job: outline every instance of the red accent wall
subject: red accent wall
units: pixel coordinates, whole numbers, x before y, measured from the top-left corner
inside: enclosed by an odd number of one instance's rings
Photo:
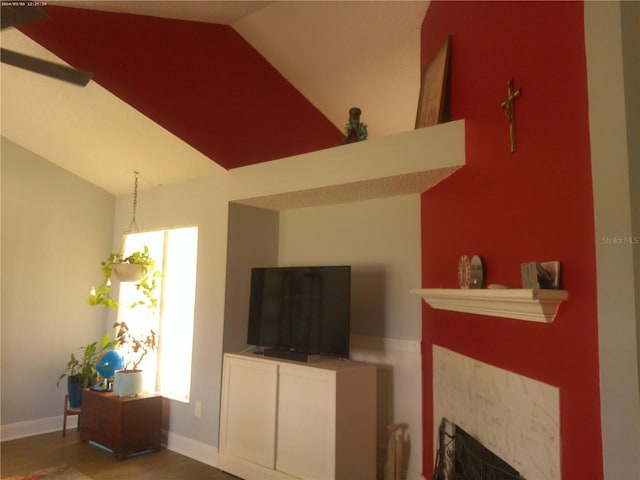
[[[45,6],[49,18],[19,27],[21,31],[75,67],[93,72],[96,82],[219,164],[228,169],[340,145],[344,135],[330,121],[230,26],[127,14],[72,8]]]
[[[466,166],[422,196],[422,238],[423,286],[457,288],[457,265],[460,255],[480,254],[487,264],[487,282],[521,287],[519,264],[528,261],[561,260],[564,269],[563,286],[570,293],[552,325],[435,310],[425,304],[423,312],[424,472],[429,479],[433,468],[432,345],[437,344],[472,358],[559,387],[560,395],[562,479],[601,479],[603,475],[599,389],[594,220],[590,162],[587,83],[582,2],[468,2],[432,1],[422,26],[422,68],[449,34],[452,38],[451,85],[451,119],[466,119]],[[500,103],[505,97],[507,80],[513,79],[515,88],[522,88],[522,95],[516,104],[517,132],[517,153],[509,153],[509,128]]]

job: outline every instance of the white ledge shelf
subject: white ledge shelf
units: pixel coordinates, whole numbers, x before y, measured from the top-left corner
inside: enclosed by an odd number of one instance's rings
[[[410,293],[419,295],[433,308],[460,312],[545,323],[553,322],[561,302],[568,298],[568,292],[564,290],[528,289],[411,289]]]
[[[254,207],[278,211],[290,209],[337,204],[400,195],[419,194],[429,189],[465,165],[465,123],[463,119],[450,122],[403,132],[381,138],[364,141],[233,169],[229,171],[227,176],[230,201]]]

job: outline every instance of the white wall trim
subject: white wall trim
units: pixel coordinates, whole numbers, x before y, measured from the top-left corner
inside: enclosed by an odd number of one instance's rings
[[[167,449],[219,469],[219,456],[218,447],[207,444],[181,435],[169,432],[168,435]]]
[[[423,444],[422,439],[422,367],[421,340],[403,339],[357,335],[351,335],[350,353],[351,359],[374,364],[378,366],[378,452],[378,472],[384,471],[384,463],[387,457],[387,436],[386,423],[405,423],[409,426],[406,432],[408,442],[405,457],[409,459],[404,478],[408,480],[423,480],[422,471]]]
[[[58,431],[62,432],[63,419],[63,415],[51,417],[4,425],[0,426],[0,437],[1,441],[16,439]],[[77,416],[71,416],[67,418],[67,430],[72,430],[77,428]]]
[[[395,352],[418,355],[419,357],[421,354],[421,340],[414,340],[387,338],[358,335],[351,335],[350,339],[351,345],[351,349],[356,350],[368,350],[388,352],[388,353]]]

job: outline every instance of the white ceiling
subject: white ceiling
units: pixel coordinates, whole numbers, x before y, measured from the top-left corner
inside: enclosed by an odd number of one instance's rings
[[[229,24],[271,63],[337,127],[342,128],[348,116],[345,105],[362,107],[362,121],[368,124],[370,139],[413,129],[418,101],[420,76],[420,27],[428,6],[428,1],[279,1],[275,2],[235,1],[76,1],[72,2],[48,2],[52,4],[208,22]],[[140,171],[141,189],[222,173],[224,169],[92,81],[84,88],[68,84],[2,64],[1,77],[1,132],[3,136],[114,194],[122,194],[131,191],[133,171]],[[1,46],[47,59],[57,58],[13,28],[1,33]]]

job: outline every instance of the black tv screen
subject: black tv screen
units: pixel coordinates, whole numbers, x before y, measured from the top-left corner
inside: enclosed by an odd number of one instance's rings
[[[251,274],[250,301],[247,344],[266,348],[265,354],[297,359],[296,354],[300,356],[324,355],[345,358],[349,358],[351,266],[315,266],[313,267],[275,267],[253,268]]]

